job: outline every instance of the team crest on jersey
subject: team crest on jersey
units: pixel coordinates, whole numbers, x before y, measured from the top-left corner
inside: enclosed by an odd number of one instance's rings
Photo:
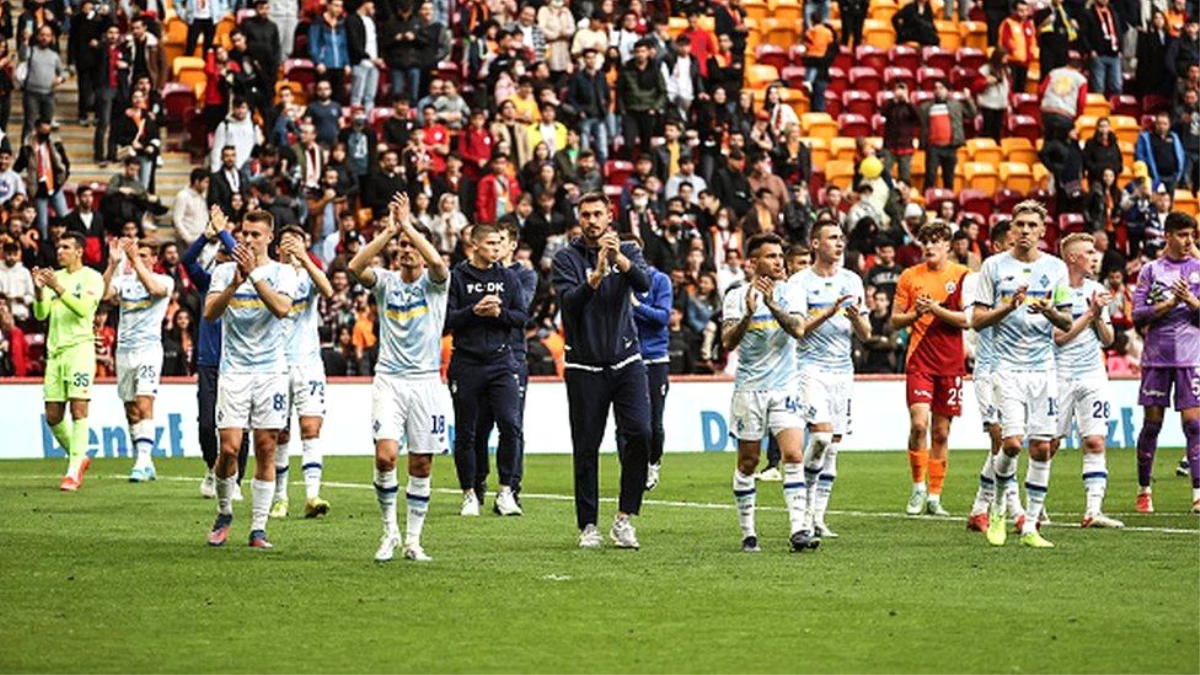
[[[1200,272],[1193,271],[1189,276],[1189,283],[1194,284],[1200,283]]]
[[[1049,286],[1050,280],[1047,275],[1043,275],[1039,280],[1039,284],[1043,287]]]
[[[948,294],[952,294],[957,290],[957,285],[955,281],[950,281],[945,284],[945,289]]]

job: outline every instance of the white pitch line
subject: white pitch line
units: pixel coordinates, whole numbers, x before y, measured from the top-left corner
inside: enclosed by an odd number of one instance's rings
[[[910,516],[901,513],[848,510],[828,510],[828,514],[848,517],[893,519],[923,521],[965,522],[962,517]],[[712,510],[735,510],[734,504],[669,500],[643,499],[643,505]],[[1196,529],[1126,526],[1122,531],[1173,534],[1199,535],[1200,531]],[[521,492],[521,498],[550,501],[569,502],[575,500],[572,495]],[[373,484],[363,483],[337,482],[322,482],[323,487],[343,489],[374,490]],[[60,479],[61,475],[6,475],[0,474],[0,478],[37,479]],[[160,476],[157,480],[168,482],[199,482],[199,478],[184,476]],[[1052,519],[1052,527],[1068,527],[1080,529],[1080,523]],[[461,495],[461,490],[450,488],[439,488],[432,491],[442,494]],[[784,507],[758,506],[757,510],[774,511],[786,511]],[[122,473],[102,476],[109,479],[123,480],[128,477]],[[1081,515],[1067,512],[1051,513],[1056,518]],[[602,497],[598,500],[603,503],[617,503],[617,498]],[[1191,517],[1190,514],[1157,514],[1163,516]],[[1122,513],[1110,515],[1143,515]],[[294,485],[300,485],[303,481],[295,481]]]

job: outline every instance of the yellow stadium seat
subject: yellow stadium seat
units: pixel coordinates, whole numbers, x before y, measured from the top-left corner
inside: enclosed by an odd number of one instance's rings
[[[677,37],[682,33],[687,30],[688,24],[687,19],[683,17],[670,17],[668,25],[669,32],[673,37]]]
[[[969,21],[959,22],[958,27],[962,46],[986,51],[988,47],[987,40],[987,26],[985,22]]]
[[[776,0],[773,8],[772,15],[779,21],[786,24],[797,25],[803,20],[803,7],[801,3],[796,0]]]
[[[232,49],[232,42],[231,35],[237,26],[236,18],[233,14],[229,14],[220,20],[216,27],[214,40],[215,44],[219,44],[227,50]]]
[[[891,0],[880,0],[872,2],[869,11],[869,17],[872,19],[890,23],[892,18],[899,8],[897,4]]]
[[[1034,188],[1047,189],[1049,186],[1049,180],[1052,179],[1052,175],[1046,167],[1039,162],[1033,165],[1032,169],[1034,184]]]
[[[970,158],[973,162],[990,164],[997,167],[1003,160],[1003,154],[1001,149],[992,138],[974,138],[967,141],[966,146]]]
[[[804,135],[823,138],[827,140],[832,139],[838,135],[838,126],[835,120],[827,113],[814,112],[810,112],[801,116],[801,129]]]
[[[1132,143],[1136,143],[1137,138],[1143,129],[1136,118],[1128,116],[1111,116],[1110,120],[1113,130],[1119,141],[1126,141]],[[1087,138],[1091,137],[1090,133]]]
[[[1105,117],[1110,114],[1111,108],[1109,101],[1105,98],[1103,94],[1095,93],[1088,93],[1083,112],[1084,115],[1099,117]]]
[[[831,157],[832,160],[847,161],[854,162],[856,155],[856,138],[836,137],[831,139],[829,144]]]
[[[796,24],[792,22],[784,22],[771,17],[760,22],[762,37],[762,43],[774,45],[782,48],[787,49],[800,42]]]
[[[746,36],[747,53],[752,54],[758,45],[763,42],[763,35],[760,28],[760,22],[753,19],[747,18],[744,22],[748,29]]]
[[[952,52],[957,50],[962,45],[962,38],[959,31],[958,25],[953,21],[935,20],[941,48]]]
[[[801,141],[809,147],[811,158],[811,164],[815,167],[822,167],[827,164],[831,157],[829,146],[829,140],[819,137],[802,137]]]
[[[745,72],[745,83],[748,88],[756,90],[763,89],[774,82],[778,81],[779,77],[778,71],[774,66],[762,64],[759,64],[746,67]]]
[[[772,16],[772,12],[768,3],[762,0],[746,0],[742,3],[742,7],[746,10],[746,16],[760,21]]]
[[[895,33],[890,21],[885,21],[872,18],[864,19],[863,28],[863,34],[864,44],[882,49],[890,49],[896,44]]]
[[[809,111],[809,103],[807,98],[802,90],[796,89],[780,88],[779,93],[781,103],[789,106],[795,111],[798,117],[803,113]]]
[[[855,166],[853,162],[849,161],[832,160],[827,162],[824,169],[825,181],[826,185],[835,185],[841,188],[846,189],[850,187],[855,171]]]
[[[171,66],[175,81],[191,85],[207,83],[207,77],[204,71],[205,64],[203,59],[196,57],[177,57]]]
[[[1032,142],[1026,138],[1002,138],[1000,145],[1003,152],[1005,161],[1010,162],[1021,163],[1028,166],[1038,162],[1038,154]]]
[[[185,22],[179,19],[168,20],[164,28],[164,44],[168,45],[175,44],[182,46],[186,44],[186,38],[188,26]]]
[[[1127,168],[1131,168],[1135,160],[1135,142],[1121,141],[1119,139],[1118,144],[1121,151],[1123,167]]]
[[[704,15],[699,18],[698,25],[704,31],[711,33],[715,33],[715,18],[710,15]]]
[[[925,182],[926,164],[924,151],[919,150],[913,154],[910,170],[911,176],[910,181],[914,196],[919,193],[923,195],[925,187]]]
[[[1075,127],[1081,140],[1090,139],[1094,134],[1097,123],[1097,117],[1089,115],[1080,115],[1076,121]]]
[[[1194,217],[1200,214],[1200,200],[1188,190],[1176,189],[1174,195],[1174,209],[1188,214]]]
[[[1032,170],[1028,164],[1017,162],[1004,162],[1000,164],[999,177],[1002,184],[1005,188],[1027,195],[1034,189],[1035,182]]]

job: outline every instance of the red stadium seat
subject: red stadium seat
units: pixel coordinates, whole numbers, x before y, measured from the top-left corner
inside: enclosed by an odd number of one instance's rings
[[[879,114],[874,114],[871,118],[871,124],[872,134],[875,136],[882,136],[887,117]]]
[[[1022,93],[1017,93],[1012,95],[1012,109],[1016,114],[1029,116],[1040,120],[1040,102],[1038,96],[1034,94]]]
[[[922,67],[929,68],[936,68],[948,72],[955,64],[955,58],[954,54],[940,47],[927,46],[921,49],[921,55]]]
[[[951,91],[959,91],[969,88],[977,75],[977,70],[956,66],[950,72]]]
[[[887,51],[879,48],[868,45],[859,45],[855,50],[855,59],[858,66],[870,68],[878,72],[882,72],[889,65],[889,55]]]
[[[932,211],[937,211],[942,203],[946,201],[952,202],[956,201],[954,191],[942,188],[928,188],[925,192],[925,209]]]
[[[760,44],[755,50],[755,60],[757,64],[770,65],[781,71],[790,64],[787,52],[784,48],[775,45],[767,44]]]
[[[803,59],[806,51],[804,45],[798,44],[790,47],[787,51],[790,63],[797,66],[803,66]]]
[[[868,117],[872,115],[876,108],[874,96],[866,92],[858,90],[848,90],[842,95],[843,112]]]
[[[1142,113],[1142,104],[1137,97],[1130,95],[1114,95],[1110,100],[1111,114],[1115,115],[1130,116],[1136,117]]]
[[[851,138],[857,138],[870,136],[872,132],[870,123],[866,117],[860,114],[844,113],[838,116],[839,136]]]
[[[996,192],[994,199],[994,212],[1001,214],[1011,214],[1012,210],[1017,204],[1025,199],[1023,194],[1007,188],[1002,188]]]
[[[828,89],[825,93],[826,108],[825,112],[835,118],[842,113],[843,109],[842,99],[841,97],[845,92],[839,93]]]
[[[890,60],[890,65],[893,67],[906,68],[913,72],[921,66],[920,54],[915,48],[903,45],[898,45],[889,50]]]
[[[1035,143],[1042,137],[1040,125],[1035,118],[1021,114],[1008,115],[1007,125],[1010,136],[1020,137],[1025,138]]]
[[[448,61],[439,62],[436,72],[436,76],[444,80],[450,80],[461,86],[463,79],[462,67],[458,64]]]
[[[383,124],[394,115],[394,109],[385,107],[378,107],[373,109],[368,119],[368,123],[381,140],[383,136]]]
[[[311,60],[307,59],[286,59],[282,65],[284,78],[301,86],[307,91],[311,91],[315,86],[317,79],[317,72],[315,66]]]
[[[956,65],[974,71],[978,71],[981,66],[986,62],[986,55],[982,50],[968,47],[961,47],[954,53]]]
[[[829,70],[829,82],[827,86],[827,91],[835,92],[840,102],[840,96],[848,89],[848,79],[845,70],[832,66]]]
[[[937,81],[946,79],[946,71],[940,68],[928,67],[922,67],[916,71],[917,86],[922,90],[932,92],[935,84]]]
[[[878,109],[882,109],[888,102],[892,101],[895,97],[894,93],[887,89],[885,89],[877,94],[875,102]]]
[[[1077,213],[1064,213],[1058,217],[1058,228],[1060,236],[1084,231],[1087,225],[1085,217],[1081,214]]]
[[[855,67],[850,69],[849,74],[849,83],[851,88],[868,94],[873,98],[883,87],[883,82],[879,72],[871,68],[861,67]]]
[[[177,82],[166,82],[162,90],[162,101],[168,128],[173,131],[182,131],[188,121],[196,112],[197,102],[195,90],[193,86]]]
[[[622,187],[634,171],[633,165],[630,161],[609,159],[605,162],[605,169],[606,183],[613,186]]]
[[[963,189],[959,195],[959,205],[962,211],[977,214],[985,218],[991,215],[994,206],[993,202],[993,198],[983,191],[974,189]]]
[[[934,94],[930,91],[916,90],[910,92],[910,101],[914,106],[919,108],[925,102],[933,100]]]
[[[254,17],[256,13],[254,9],[239,9],[236,14],[236,22],[239,26],[246,20]]]
[[[912,70],[904,67],[894,66],[884,69],[884,79],[887,87],[891,89],[896,81],[903,81],[911,91],[916,88],[916,78]]]
[[[780,78],[786,82],[791,89],[802,89],[805,83],[805,70],[803,66],[789,65],[780,70]]]
[[[833,66],[846,70],[851,69],[854,65],[854,56],[849,47],[844,45],[839,47],[838,55],[834,58]]]

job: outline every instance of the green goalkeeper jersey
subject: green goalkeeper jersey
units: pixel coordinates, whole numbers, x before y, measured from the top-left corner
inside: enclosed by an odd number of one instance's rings
[[[43,288],[35,304],[35,315],[38,320],[50,319],[47,339],[47,353],[52,359],[73,347],[92,343],[94,339],[94,317],[104,293],[104,280],[100,273],[88,267],[82,267],[73,273],[61,268],[54,273],[65,294],[61,297],[48,287]]]

